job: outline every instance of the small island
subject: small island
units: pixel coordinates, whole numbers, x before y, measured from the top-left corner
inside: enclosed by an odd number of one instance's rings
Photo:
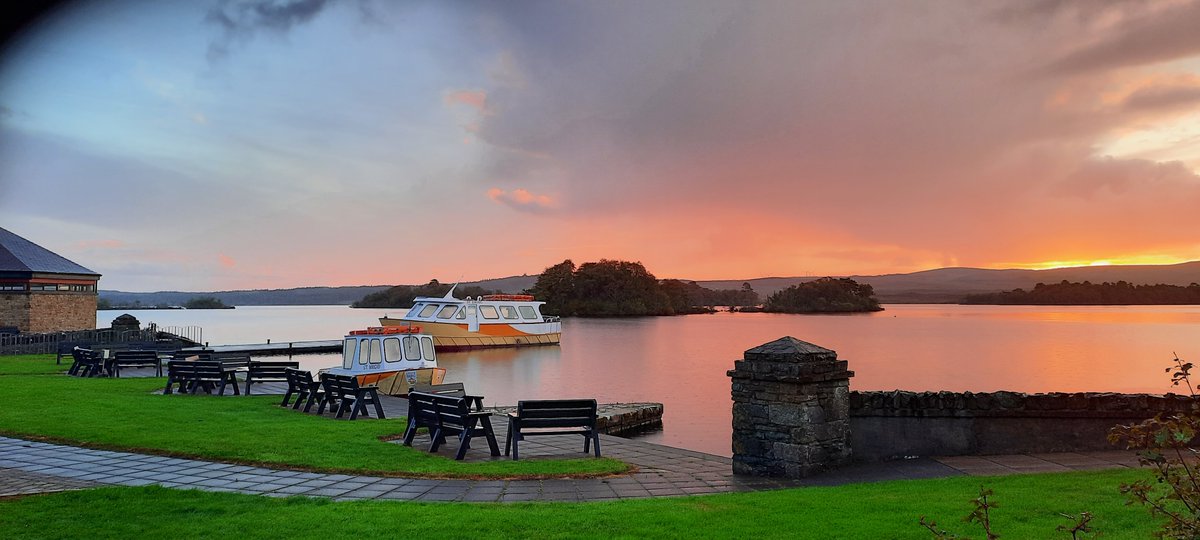
[[[211,296],[204,297],[194,297],[185,302],[184,307],[187,309],[234,309],[234,306],[227,305],[218,298]]]
[[[1018,289],[1000,292],[969,295],[962,300],[960,304],[991,305],[1200,305],[1200,284],[1192,283],[1187,287],[1163,284],[1147,285],[1136,285],[1123,281],[1112,283],[1070,282],[1066,280],[1056,284],[1039,283],[1031,290]]]
[[[794,285],[781,290],[770,296],[763,305],[762,311],[781,313],[841,313],[874,312],[883,310],[874,294],[872,286],[868,284],[861,284],[850,278],[839,278],[826,277]]]

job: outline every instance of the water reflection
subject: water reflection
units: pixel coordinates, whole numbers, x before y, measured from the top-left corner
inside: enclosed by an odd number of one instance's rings
[[[487,404],[514,404],[518,399],[594,397],[603,402],[664,402],[664,431],[646,436],[649,440],[729,456],[731,409],[729,381],[725,373],[747,348],[788,335],[836,350],[856,373],[851,388],[864,390],[1075,391],[1164,392],[1172,390],[1163,372],[1174,351],[1194,361],[1199,353],[1200,306],[1052,307],[921,305],[887,305],[884,312],[849,316],[716,313],[707,315],[621,319],[569,319],[564,321],[562,345],[440,353],[439,362],[448,369],[447,380],[464,382],[471,391],[485,395]],[[347,330],[375,324],[376,311],[332,306],[291,306],[283,307],[240,307],[236,310],[131,312],[143,322],[202,325],[213,344],[339,338]],[[337,354],[296,357],[312,370],[339,362]],[[119,312],[100,312],[100,324],[105,327]]]

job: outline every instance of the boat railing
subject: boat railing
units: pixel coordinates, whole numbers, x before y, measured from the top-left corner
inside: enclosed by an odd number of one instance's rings
[[[560,322],[560,317],[558,316],[543,316],[543,322],[546,323],[551,323]]]

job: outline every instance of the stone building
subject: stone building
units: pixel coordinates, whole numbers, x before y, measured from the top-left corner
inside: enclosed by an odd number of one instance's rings
[[[0,227],[0,327],[14,328],[24,333],[33,333],[96,329],[97,283],[101,275]]]

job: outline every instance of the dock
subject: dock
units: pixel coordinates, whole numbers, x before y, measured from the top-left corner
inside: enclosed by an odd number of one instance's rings
[[[221,353],[247,353],[253,355],[286,355],[341,352],[343,345],[343,340],[322,340],[320,341],[299,341],[255,344],[221,345],[210,346],[205,349]]]

